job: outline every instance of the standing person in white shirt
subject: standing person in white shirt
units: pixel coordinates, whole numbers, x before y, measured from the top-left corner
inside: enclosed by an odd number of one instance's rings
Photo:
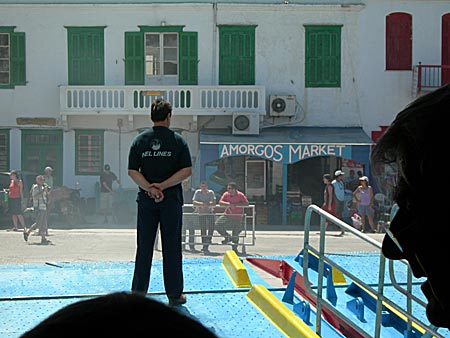
[[[214,231],[214,207],[216,204],[216,198],[213,190],[208,189],[208,185],[206,181],[201,181],[200,188],[196,190],[194,194],[192,203],[196,208],[199,215],[199,221],[201,229],[202,242],[203,246],[202,251],[205,255],[209,253],[209,244],[211,244],[212,238]]]
[[[44,181],[46,184],[49,190],[51,190],[54,186],[53,169],[52,167],[48,166],[44,168]]]
[[[183,238],[186,238],[187,242],[191,251],[196,252],[195,245],[195,225],[197,221],[196,215],[191,214],[183,215]],[[193,198],[195,190],[190,185],[190,179],[186,179],[182,181],[182,185],[183,199],[184,203],[189,204],[193,203]],[[188,234],[188,236],[185,235]]]
[[[44,180],[45,180],[43,175],[37,175],[36,178],[36,183],[32,186],[31,191],[33,202],[33,206],[36,218],[35,223],[28,228],[23,234],[24,240],[27,241],[32,230],[37,227],[39,230],[39,234],[41,237],[41,245],[48,245],[52,243],[46,238],[47,234],[48,227],[47,218],[47,199],[49,190]]]
[[[334,190],[336,205],[336,216],[340,219],[342,220],[342,215],[344,207],[345,199],[345,190],[344,177],[345,173],[341,170],[336,170],[334,174],[336,178],[332,181],[333,187],[334,185]],[[338,235],[342,236],[345,234],[344,230],[342,229],[340,234]]]

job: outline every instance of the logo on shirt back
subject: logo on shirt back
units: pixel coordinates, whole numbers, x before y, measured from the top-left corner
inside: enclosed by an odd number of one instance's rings
[[[147,157],[170,157],[171,155],[171,151],[159,151],[160,147],[161,148],[162,143],[159,139],[155,139],[151,142],[150,146],[152,150],[150,151],[146,151],[142,153],[142,158]]]
[[[152,139],[151,145],[151,149],[155,151],[159,150],[161,146],[161,141],[158,139],[154,139],[153,141]]]

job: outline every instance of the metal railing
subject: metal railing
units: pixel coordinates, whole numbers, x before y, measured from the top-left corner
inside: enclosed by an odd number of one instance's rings
[[[316,307],[317,311],[316,320],[316,333],[320,335],[321,329],[321,319],[322,309],[325,305],[328,310],[346,321],[349,325],[363,336],[378,338],[381,337],[382,309],[387,305],[399,312],[407,319],[407,328],[410,329],[413,323],[422,329],[425,333],[422,337],[443,337],[436,330],[434,326],[425,324],[412,314],[412,303],[414,302],[423,307],[427,306],[423,301],[411,293],[412,287],[412,273],[407,262],[403,260],[395,262],[406,265],[407,271],[407,278],[406,289],[402,287],[396,282],[394,265],[394,261],[385,258],[381,253],[381,244],[377,241],[373,239],[315,205],[310,205],[307,209],[305,214],[304,237],[303,277],[306,291],[316,299]],[[326,222],[337,225],[340,229],[344,229],[348,233],[352,234],[380,251],[380,263],[377,290],[370,286],[341,266],[326,257],[325,252],[325,238]],[[329,300],[322,298],[324,286],[323,280],[324,276],[324,264],[328,264],[374,295],[376,302],[376,320],[374,330],[370,335],[363,331],[351,320],[347,318],[336,308],[330,305]],[[406,297],[407,310],[404,309],[384,296],[385,275],[386,261],[389,265],[389,276],[394,287],[398,291]],[[320,229],[319,248],[318,250],[311,245],[309,237],[310,230],[311,216],[314,213],[320,216]],[[318,272],[317,287],[316,291],[312,288],[313,283],[309,279],[309,257],[310,253],[318,257]]]
[[[162,97],[170,101],[177,115],[228,115],[234,112],[251,112],[265,114],[266,108],[265,87],[261,86],[60,86],[60,111],[62,115],[85,115],[106,113],[116,115],[122,114],[137,115],[148,114],[152,101],[157,98]]]
[[[204,238],[202,238],[201,230],[200,215],[192,204],[184,204],[183,209],[183,227],[182,232],[183,236],[182,240],[182,244],[187,245],[202,245]],[[246,253],[246,246],[254,246],[256,238],[255,233],[256,216],[255,209],[255,205],[241,206],[243,210],[243,214],[227,214],[227,216],[231,216],[242,217],[240,232],[238,236],[239,240],[237,244],[238,247],[242,247],[242,252]],[[214,221],[212,224],[214,232],[212,234],[212,242],[208,245],[226,245],[222,243],[223,236],[218,233],[216,224],[215,223],[219,217],[225,215],[225,211],[226,207],[216,206],[212,215]],[[231,234],[231,227],[225,226],[227,227],[220,229],[226,231]],[[190,239],[194,241],[189,242],[189,237],[191,233],[194,236]]]
[[[423,65],[419,62],[417,69],[417,87],[419,92],[424,91],[431,91],[437,89],[442,86],[450,82],[450,65]]]

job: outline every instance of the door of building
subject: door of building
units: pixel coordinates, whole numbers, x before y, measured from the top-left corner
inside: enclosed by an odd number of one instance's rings
[[[246,161],[245,174],[246,195],[249,200],[260,199],[265,201],[266,197],[266,160],[252,160],[250,161]]]
[[[54,184],[56,186],[62,186],[63,160],[63,134],[62,130],[24,129],[26,130],[22,130],[22,156],[21,160],[22,164],[22,170],[35,172],[38,174],[43,174],[45,166],[49,166],[53,168]]]

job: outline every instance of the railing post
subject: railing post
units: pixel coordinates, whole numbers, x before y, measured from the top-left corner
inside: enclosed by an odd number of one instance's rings
[[[421,62],[419,62],[418,67],[418,91],[420,92],[422,89],[422,67]]]

